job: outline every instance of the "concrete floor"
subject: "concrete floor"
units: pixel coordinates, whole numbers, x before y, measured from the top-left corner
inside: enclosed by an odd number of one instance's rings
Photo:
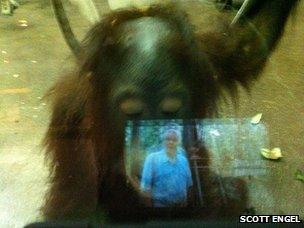
[[[0,16],[0,173],[0,227],[21,227],[27,223],[41,219],[38,209],[42,203],[47,184],[48,171],[43,158],[43,152],[40,146],[49,118],[49,112],[46,102],[42,98],[49,87],[55,82],[59,75],[68,70],[73,65],[73,58],[61,35],[50,7],[47,0],[29,0],[24,2],[12,17]],[[304,18],[304,5],[303,0],[298,9],[298,14],[289,21],[286,32],[277,49],[270,59],[260,81],[256,83],[250,97],[241,90],[240,106],[236,112],[231,105],[223,105],[221,115],[227,117],[250,117],[258,113],[263,113],[263,123],[267,125],[270,147],[281,147],[284,158],[279,162],[265,161],[269,171],[268,176],[251,180],[250,184],[251,198],[251,204],[257,208],[258,212],[269,214],[299,214],[304,218],[304,183],[295,180],[294,175],[297,169],[304,169],[304,57],[304,29],[302,25]],[[73,24],[81,36],[88,28],[87,22],[74,13],[73,18]],[[265,205],[268,196],[255,194],[261,185],[266,186],[273,200]],[[23,27],[20,20],[26,20],[27,27]]]

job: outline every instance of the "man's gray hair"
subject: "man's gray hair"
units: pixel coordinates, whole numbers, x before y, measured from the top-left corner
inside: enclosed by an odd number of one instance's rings
[[[163,140],[164,140],[170,136],[173,135],[177,137],[178,142],[182,141],[181,140],[181,134],[179,130],[173,129],[168,129],[164,131],[163,136]]]

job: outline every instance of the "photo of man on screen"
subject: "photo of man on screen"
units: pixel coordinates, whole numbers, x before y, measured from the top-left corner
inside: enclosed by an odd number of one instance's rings
[[[191,187],[193,185],[191,173],[188,160],[182,153],[178,152],[177,147],[180,141],[180,132],[174,129],[169,129],[163,134],[164,145],[164,149],[150,154],[146,157],[142,173],[141,184],[141,191],[151,199],[150,206],[155,207],[187,207],[187,196]]]

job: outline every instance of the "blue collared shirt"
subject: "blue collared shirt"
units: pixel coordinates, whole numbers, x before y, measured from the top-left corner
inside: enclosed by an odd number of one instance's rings
[[[192,186],[192,179],[188,161],[181,153],[177,153],[174,161],[170,160],[165,151],[164,150],[148,155],[145,161],[143,170],[142,174],[141,185],[141,190],[151,192],[153,202],[153,206],[158,207],[163,207],[174,206],[174,204],[186,202],[187,198],[187,193],[188,189]]]

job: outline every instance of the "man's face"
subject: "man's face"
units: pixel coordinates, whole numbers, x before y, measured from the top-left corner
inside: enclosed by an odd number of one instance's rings
[[[168,135],[165,139],[165,144],[167,149],[172,150],[176,150],[178,143],[178,138],[175,134],[172,134]]]

